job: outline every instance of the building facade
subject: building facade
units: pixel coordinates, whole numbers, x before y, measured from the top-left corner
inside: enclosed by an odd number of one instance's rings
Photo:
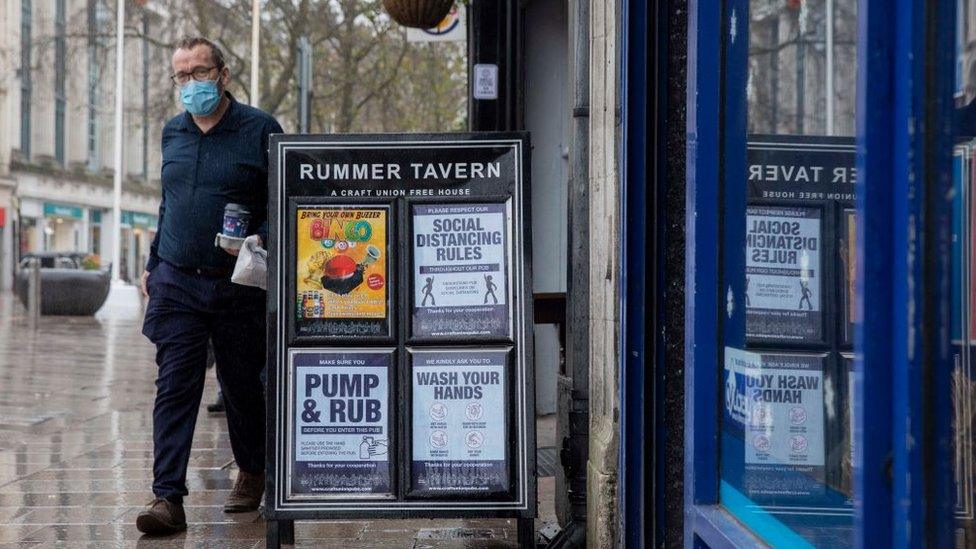
[[[0,49],[3,69],[0,73],[0,227],[0,287],[9,289],[18,260],[26,254],[44,251],[77,252],[98,256],[102,267],[107,269],[113,255],[113,215],[114,7],[94,0],[58,0],[49,3],[30,0],[4,0]],[[130,7],[129,24],[141,31],[126,44],[124,164],[121,225],[121,273],[124,280],[137,281],[156,230],[160,194],[158,137],[167,116],[175,110],[175,103],[160,101],[160,96],[172,98],[168,79],[170,51],[153,45],[162,34],[166,15],[150,3]]]
[[[620,255],[590,270],[590,306],[604,306],[587,321],[594,347],[606,326],[607,352],[590,354],[590,471],[588,488],[589,547],[974,547],[973,466],[973,210],[976,107],[972,99],[971,44],[973,1],[725,0],[721,2],[615,2],[617,61],[591,54],[594,75],[602,63],[619,67],[618,77],[591,78],[591,163],[599,160],[598,96],[603,82],[617,82],[617,103],[602,103],[620,114],[615,186],[590,169],[590,206],[603,208],[605,191],[620,221],[600,227],[603,216],[590,216],[591,229],[619,235],[619,243],[601,242]],[[591,2],[594,54],[608,25]],[[615,382],[615,391],[601,394],[596,375]],[[620,281],[609,291],[599,289],[617,275]]]
[[[558,404],[562,470],[556,496],[562,533],[553,546],[624,547],[976,547],[973,398],[974,282],[976,122],[972,44],[974,1],[809,0],[637,1],[576,0],[568,4],[569,130],[564,367],[560,369]],[[500,17],[473,4],[475,33],[470,62],[499,64],[498,99],[472,108],[473,129],[529,129],[535,136],[540,104],[520,83],[539,79],[519,39],[529,45],[533,10],[545,3],[508,1]],[[489,46],[515,43],[511,52]]]

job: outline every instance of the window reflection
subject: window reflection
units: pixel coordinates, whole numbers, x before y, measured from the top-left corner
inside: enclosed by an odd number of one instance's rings
[[[751,0],[750,5],[750,38],[748,96],[750,133],[805,135],[854,135],[855,74],[856,62],[856,0]]]
[[[973,226],[976,219],[976,204],[973,199],[976,152],[976,0],[959,0],[957,4],[955,88],[957,141],[953,152],[952,237],[950,301],[952,348],[954,365],[953,380],[954,427],[955,437],[956,516],[959,524],[957,535],[959,546],[976,546],[976,506],[973,501],[976,482],[974,471],[974,427],[976,420],[976,320],[976,281],[974,277],[976,256],[973,252],[974,236]]]
[[[729,295],[723,306],[725,348],[723,379],[725,407],[722,423],[721,503],[772,547],[841,547],[851,545],[854,407],[851,395],[854,355],[856,256],[856,180],[854,141],[855,128],[857,0],[750,0],[747,97],[748,117],[747,174],[725,174],[745,178],[746,205],[726,203],[742,216],[726,216],[726,234],[742,234],[742,248],[729,251],[745,256],[737,271],[724,273]],[[957,546],[976,548],[976,236],[976,0],[957,1],[955,84],[955,146],[953,151],[951,329],[955,369],[953,373]],[[736,302],[745,305],[741,322],[733,313]]]
[[[726,217],[726,232],[743,238],[741,267],[725,274],[731,301],[745,304],[742,318],[725,309],[725,357],[723,367],[725,398],[722,435],[721,499],[726,508],[773,547],[844,547],[852,545],[852,387],[854,310],[856,201],[855,120],[857,0],[750,0],[747,94],[748,111],[744,218]]]

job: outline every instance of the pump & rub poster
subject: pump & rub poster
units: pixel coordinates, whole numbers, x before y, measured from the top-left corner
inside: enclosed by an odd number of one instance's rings
[[[507,379],[506,366],[509,350],[450,350],[411,351],[412,375],[412,453],[410,473],[411,490],[414,495],[428,495],[450,493],[498,494],[508,492],[510,481],[506,451],[508,443]]]
[[[294,494],[385,496],[392,493],[392,464],[390,455],[391,427],[389,404],[392,350],[297,350],[291,352],[292,412],[293,430],[291,490]]]
[[[295,212],[296,241],[295,296],[296,336],[388,336],[390,331],[389,314],[389,270],[388,243],[389,211],[387,207],[347,206],[299,207]]]
[[[505,203],[469,204],[453,204],[420,204],[412,206],[413,281],[412,336],[426,338],[487,337],[510,337],[510,317],[509,258],[506,231],[510,217]]]
[[[745,296],[747,337],[752,340],[808,343],[823,341],[822,305],[821,230],[821,209],[779,206],[749,206],[747,210]]]

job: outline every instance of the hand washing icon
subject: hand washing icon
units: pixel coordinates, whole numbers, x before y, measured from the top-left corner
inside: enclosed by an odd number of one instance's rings
[[[372,437],[364,436],[360,445],[359,456],[361,460],[367,460],[374,456],[386,454],[388,449],[387,444],[385,440],[376,440]]]

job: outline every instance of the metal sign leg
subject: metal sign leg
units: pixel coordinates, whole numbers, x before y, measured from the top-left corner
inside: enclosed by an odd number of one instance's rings
[[[293,545],[295,544],[294,525],[294,520],[279,520],[279,535],[283,544]]]
[[[268,520],[266,523],[266,549],[280,549],[281,545],[281,541],[279,533],[279,521],[273,520]]]
[[[266,547],[270,549],[280,549],[282,544],[289,545],[294,545],[294,520],[267,520]]]
[[[521,549],[535,549],[535,528],[534,519],[527,519],[519,518],[517,521],[517,533],[518,547]]]

